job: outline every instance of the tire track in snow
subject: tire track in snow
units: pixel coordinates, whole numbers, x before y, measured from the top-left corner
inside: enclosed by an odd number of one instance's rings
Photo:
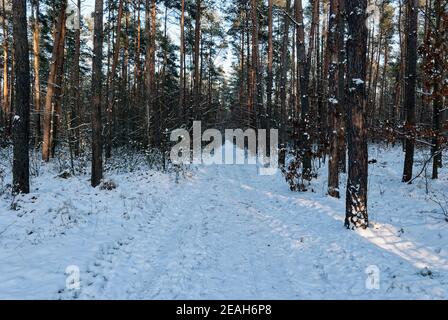
[[[101,260],[106,266],[97,270],[98,276],[90,296],[85,293],[81,297],[105,298],[166,299],[223,299],[231,297],[236,299],[309,298],[338,298],[343,294],[348,297],[376,297],[375,292],[366,292],[364,270],[370,263],[388,263],[384,266],[393,268],[399,261],[386,252],[381,252],[354,232],[341,234],[343,227],[336,212],[341,206],[339,202],[328,199],[321,199],[315,194],[292,193],[282,190],[274,190],[269,184],[274,179],[258,176],[255,166],[217,166],[199,167],[196,176],[177,185],[161,199],[166,202],[148,222],[148,226],[142,223],[128,247],[111,256],[105,254]],[[384,290],[409,290],[398,281],[386,279]],[[394,277],[393,273],[384,268],[383,277]],[[405,272],[414,272],[414,268],[409,267],[403,262]],[[105,285],[101,285],[101,275],[108,279]],[[381,261],[371,260],[381,255]],[[415,279],[414,275],[408,274],[409,279]]]

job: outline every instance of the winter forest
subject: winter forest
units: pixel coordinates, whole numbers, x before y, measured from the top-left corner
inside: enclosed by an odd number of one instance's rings
[[[448,52],[448,0],[0,0],[0,299],[448,299]]]

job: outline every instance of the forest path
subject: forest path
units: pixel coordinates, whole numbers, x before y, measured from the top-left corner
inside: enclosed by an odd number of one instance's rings
[[[440,213],[440,207],[427,199],[425,179],[417,180],[411,185],[401,183],[403,150],[372,145],[369,154],[379,162],[369,167],[369,213],[372,226],[367,230],[348,231],[344,227],[344,189],[339,200],[326,196],[326,166],[321,167],[308,192],[291,192],[282,175],[261,176],[256,165],[227,165],[193,166],[184,177],[176,180],[173,173],[164,173],[149,169],[145,159],[132,154],[107,163],[106,177],[117,184],[112,190],[91,187],[88,175],[77,175],[64,179],[59,177],[60,169],[58,163],[42,166],[40,175],[32,178],[32,193],[14,198],[4,194],[0,199],[0,299],[124,299],[128,298],[143,299],[355,299],[448,299],[448,228]],[[443,169],[440,181],[431,181],[430,189],[441,195],[447,195],[448,175]],[[378,289],[370,285],[373,279],[368,274],[377,271]],[[341,175],[341,186],[345,185],[345,175]]]
[[[314,193],[291,193],[280,175],[268,176],[258,175],[256,165],[214,165],[198,167],[196,174],[179,183],[166,194],[165,200],[158,200],[156,212],[148,216],[145,223],[141,223],[137,229],[123,236],[124,245],[93,262],[93,266],[100,266],[96,276],[87,279],[88,287],[81,290],[80,298],[189,299],[222,299],[226,298],[249,299],[339,298],[344,296],[350,298],[374,298],[398,290],[401,296],[413,296],[417,293],[434,294],[425,290],[429,280],[420,276],[413,260],[404,258],[392,250],[384,250],[370,238],[379,239],[373,230],[367,236],[360,232],[350,232],[343,228],[343,201],[320,196]],[[379,290],[368,289],[365,284],[368,277],[365,271],[373,265],[381,271],[381,286]],[[440,281],[442,286],[446,284],[446,276],[432,281]],[[392,236],[392,240],[404,240]],[[399,247],[398,242],[391,245]]]
[[[122,247],[110,259],[99,257],[100,262],[94,262],[93,266],[103,265],[102,261],[114,260],[103,268],[103,275],[87,281],[92,284],[85,291],[81,290],[81,298],[117,298],[121,297],[138,298],[204,298],[236,297],[241,298],[257,297],[264,292],[268,298],[274,289],[280,296],[286,298],[295,290],[288,268],[290,264],[288,250],[300,241],[293,238],[291,230],[277,221],[259,215],[259,211],[250,205],[265,194],[261,193],[248,194],[247,186],[242,182],[250,176],[258,174],[255,166],[225,166],[201,167],[195,176],[189,178],[172,190],[172,194],[166,194],[167,202],[160,206],[160,212],[153,216],[132,235],[130,240],[125,236],[130,245]]]

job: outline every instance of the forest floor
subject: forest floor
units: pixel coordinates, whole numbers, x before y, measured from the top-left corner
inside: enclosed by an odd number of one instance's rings
[[[150,170],[141,159],[116,159],[108,165],[106,176],[117,185],[112,191],[90,188],[88,174],[60,177],[61,163],[55,161],[47,165],[33,161],[33,171],[41,171],[32,180],[32,193],[12,199],[6,185],[10,180],[10,151],[2,151],[0,166],[4,180],[0,182],[0,299],[21,298],[34,299],[348,299],[448,299],[448,223],[442,213],[447,204],[439,205],[430,199],[443,200],[448,195],[448,171],[445,167],[438,182],[420,178],[411,185],[400,183],[403,157],[401,149],[371,145],[369,159],[375,158],[377,163],[369,165],[369,207],[371,226],[368,230],[350,231],[343,226],[345,200],[326,197],[326,165],[319,170],[319,178],[313,181],[312,190],[304,193],[291,192],[281,173],[271,176],[259,176],[255,165],[219,165],[190,167],[178,180],[174,174]],[[415,170],[419,171],[428,152],[417,152]],[[75,269],[79,268],[80,288],[70,288],[77,276]]]

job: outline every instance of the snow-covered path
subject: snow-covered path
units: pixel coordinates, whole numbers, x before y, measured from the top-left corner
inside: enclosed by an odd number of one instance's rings
[[[374,219],[373,227],[366,231],[349,231],[343,228],[344,201],[328,198],[321,190],[305,193],[291,193],[281,175],[267,176],[258,175],[256,166],[242,165],[201,166],[177,184],[158,175],[138,172],[113,178],[119,182],[117,190],[91,192],[85,181],[67,180],[71,184],[59,194],[50,186],[25,199],[19,204],[25,209],[37,202],[36,208],[58,207],[54,202],[69,201],[67,207],[79,212],[98,211],[95,218],[67,230],[67,234],[49,237],[44,227],[39,226],[43,239],[33,244],[15,241],[21,230],[5,232],[10,238],[1,237],[0,298],[21,297],[29,298],[133,299],[298,299],[417,298],[448,298],[448,253],[445,245],[437,246],[435,239],[446,243],[448,229],[442,224],[423,225],[414,233],[415,220],[386,220],[396,216],[394,204],[401,194],[393,194],[376,208],[373,196],[371,214]],[[71,264],[79,266],[81,285],[79,290],[66,290],[64,268]],[[370,289],[365,285],[369,277],[366,270],[379,269],[379,289]],[[391,211],[383,215],[380,211],[386,208]],[[416,201],[413,206],[425,205]],[[0,230],[7,224],[2,222]]]

